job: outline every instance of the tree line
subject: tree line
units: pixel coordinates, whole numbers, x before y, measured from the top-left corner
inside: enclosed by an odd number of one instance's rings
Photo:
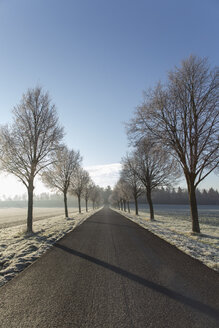
[[[122,159],[122,169],[121,176],[113,191],[112,202],[126,210],[129,205],[130,199],[133,198],[135,203],[136,215],[138,214],[138,199],[142,193],[145,193],[150,210],[150,218],[154,221],[154,212],[152,195],[158,187],[171,187],[182,174],[186,179],[192,223],[192,232],[200,233],[197,203],[197,187],[210,173],[219,171],[219,73],[218,67],[211,69],[207,59],[192,55],[183,61],[180,66],[169,72],[167,80],[164,84],[160,82],[152,88],[144,92],[144,100],[136,109],[133,117],[127,125],[127,134],[133,150]]]
[[[189,200],[188,193],[187,189],[183,189],[180,187],[176,188],[178,189],[172,188],[166,188],[162,187],[154,190],[152,194],[152,200],[154,204],[170,204],[183,205],[187,205],[189,204]],[[216,190],[212,188],[208,189],[210,190],[203,189],[203,190],[196,189],[196,193],[197,203],[199,205],[219,205],[219,192]],[[145,203],[145,196],[143,191],[142,193],[138,199],[138,203]],[[134,203],[134,199],[131,195],[130,202],[130,203]],[[118,206],[118,202],[113,202],[115,203],[113,204]],[[128,208],[128,203],[127,205],[127,210]]]
[[[44,208],[46,207],[51,208],[62,207],[63,205],[63,197],[61,193],[59,192],[53,193],[49,193],[45,192],[45,193],[34,195],[33,200],[33,206],[36,207],[40,207]],[[27,196],[28,195],[25,194],[21,195],[16,195],[12,197],[5,197],[0,200],[0,208],[15,207],[22,208],[27,207],[28,202],[27,201]],[[90,198],[88,202],[88,207],[95,208],[96,208],[103,204],[102,189],[97,186],[99,192],[98,193],[98,197],[94,203],[94,205]],[[78,203],[78,199],[76,196],[69,193],[68,196],[68,203],[69,207],[78,207],[78,211],[79,210]],[[81,206],[85,208],[86,204],[83,196],[81,199]]]
[[[65,213],[65,217],[68,218],[68,210],[67,195],[71,194],[76,196],[78,200],[79,211],[81,214],[81,198],[84,197],[86,205],[86,211],[88,211],[88,199],[92,201],[94,207],[97,202],[99,196],[99,192],[98,188],[91,179],[87,171],[82,168],[82,158],[79,151],[73,149],[69,149],[63,142],[64,132],[64,128],[60,125],[55,105],[52,102],[48,92],[44,92],[41,87],[36,87],[28,90],[23,96],[19,104],[15,106],[12,112],[12,125],[0,126],[0,170],[14,175],[24,184],[27,189],[28,202],[27,217],[27,233],[33,233],[33,207],[34,183],[36,176],[40,176],[42,180],[50,190],[59,191],[63,196]]]

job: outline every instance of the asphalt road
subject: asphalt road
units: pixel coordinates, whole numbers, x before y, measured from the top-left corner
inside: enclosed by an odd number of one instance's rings
[[[162,327],[204,328],[219,327],[219,274],[191,258],[139,226],[109,209],[103,209],[92,216],[84,223],[71,232],[34,263],[0,289],[0,327],[10,328],[53,327],[125,328],[134,327],[144,328],[151,327],[157,328]]]

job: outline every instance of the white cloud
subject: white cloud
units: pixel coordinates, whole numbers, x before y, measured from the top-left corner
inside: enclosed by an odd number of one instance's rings
[[[102,187],[106,187],[109,185],[113,188],[115,184],[119,178],[119,176],[121,169],[121,164],[119,163],[114,163],[112,164],[98,165],[86,167],[85,168],[89,173],[92,179],[95,183],[96,184]]]

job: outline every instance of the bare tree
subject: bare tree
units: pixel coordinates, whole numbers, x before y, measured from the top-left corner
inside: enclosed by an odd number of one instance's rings
[[[51,102],[48,93],[44,93],[40,87],[36,87],[35,89],[30,89],[24,94],[20,104],[13,109],[13,123],[11,127],[6,126],[1,128],[0,139],[2,155],[1,162],[1,168],[5,171],[11,173],[20,179],[26,187],[28,191],[28,203],[27,226],[27,232],[32,233],[33,209],[33,201],[34,179],[38,173],[44,169],[52,162],[51,155],[57,148],[63,137],[63,128],[60,127],[58,123],[58,119],[55,107]]]
[[[92,200],[93,209],[95,209],[95,208],[100,201],[101,200],[100,197],[101,199],[100,192],[100,188],[98,186],[94,185],[93,185],[90,196],[91,202]]]
[[[88,172],[85,171],[86,176],[87,174],[87,179],[85,179],[84,184],[83,194],[85,201],[86,212],[88,212],[88,201],[91,195],[93,189],[93,185],[94,185],[90,177]]]
[[[120,187],[118,183],[118,180],[116,184],[114,187],[113,191],[113,195],[112,200],[114,201],[112,202],[117,201],[118,206],[119,210],[123,210],[123,201],[121,193]]]
[[[103,192],[102,192],[104,204],[106,206],[110,205],[109,204],[110,197],[112,193],[112,190],[110,186],[109,185],[105,188],[104,188]]]
[[[77,196],[78,200],[79,213],[81,213],[81,198],[83,194],[85,187],[89,179],[89,175],[88,175],[87,171],[86,171],[80,167],[78,167],[71,179],[70,186],[70,193],[71,193]]]
[[[218,168],[219,162],[219,112],[218,108],[219,100],[219,90],[218,69],[209,70],[208,60],[194,56],[190,56],[189,58],[183,61],[181,67],[177,68],[169,73],[169,81],[165,88],[159,84],[150,94],[146,95],[144,104],[137,109],[136,115],[132,123],[129,131],[132,136],[140,136],[150,134],[156,140],[163,143],[167,149],[178,161],[181,166],[185,176],[189,194],[192,222],[192,228],[193,232],[200,232],[196,195],[196,189],[199,183],[205,179],[214,169]]]
[[[76,170],[79,166],[81,161],[81,157],[79,151],[69,150],[66,146],[62,146],[54,153],[53,158],[53,164],[51,165],[43,172],[42,177],[43,182],[50,188],[59,190],[63,193],[64,197],[65,217],[68,218],[67,194],[69,189],[70,183],[71,178]]]
[[[125,212],[126,210],[126,206],[128,209],[129,214],[130,212],[130,202],[132,195],[132,189],[130,185],[122,176],[119,180],[117,185],[120,191],[122,200],[123,202],[123,206]]]
[[[138,214],[138,198],[143,192],[142,184],[137,173],[138,167],[135,156],[132,156],[128,155],[122,159],[122,169],[121,176],[123,180],[127,182],[130,187],[132,195],[134,199],[135,205],[135,212],[137,216]]]
[[[160,146],[153,143],[149,138],[145,138],[139,142],[138,146],[134,154],[136,165],[135,167],[137,176],[140,179],[146,190],[147,201],[149,205],[150,211],[150,219],[154,221],[154,211],[152,199],[152,191],[157,187],[170,185],[173,180],[178,176],[178,168],[174,159],[169,156]]]
[[[120,211],[122,209],[120,196],[120,192],[116,184],[115,187],[114,187],[111,195],[109,200],[111,205],[113,206],[117,206]]]
[[[127,182],[125,182],[121,177],[116,184],[114,188],[114,198],[115,196],[118,198],[119,206],[120,209],[126,212],[127,206],[127,204],[129,209],[129,206],[128,202],[129,202],[131,197],[130,188]]]

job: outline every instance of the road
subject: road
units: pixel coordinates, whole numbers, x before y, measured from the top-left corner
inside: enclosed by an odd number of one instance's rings
[[[149,327],[160,328],[201,327],[206,328],[219,327],[219,275],[196,260],[191,258],[164,241],[117,213],[109,209],[102,209],[62,239],[39,259],[0,289],[0,327],[5,328],[45,327],[110,328],[145,328]]]

